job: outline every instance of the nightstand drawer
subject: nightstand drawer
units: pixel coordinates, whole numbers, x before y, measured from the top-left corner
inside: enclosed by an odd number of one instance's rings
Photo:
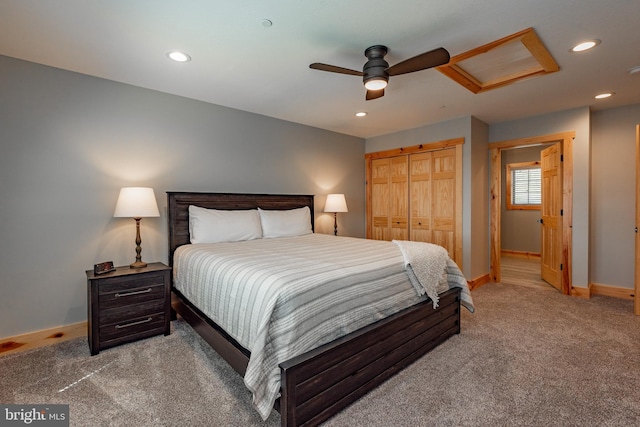
[[[124,322],[139,317],[147,316],[153,314],[153,313],[164,312],[165,304],[165,299],[159,299],[136,304],[119,306],[107,309],[101,309],[99,313],[99,320],[101,325],[119,322]]]
[[[141,333],[146,336],[150,336],[162,333],[164,331],[165,317],[163,312],[157,312],[152,314],[133,318],[126,320],[121,320],[114,323],[106,324],[101,324],[99,332],[102,345],[109,345],[111,340],[127,337],[132,337],[139,338]]]
[[[149,280],[149,284],[137,282],[125,287],[113,285],[108,285],[100,287],[99,302],[100,311],[113,307],[117,307],[136,304],[151,300],[165,299],[165,287],[164,283],[154,283]],[[109,292],[105,292],[104,288],[110,288]]]
[[[120,277],[105,277],[104,279],[100,279],[100,286],[99,293],[102,294],[115,292],[145,286],[160,285],[164,284],[164,275],[160,272],[153,272],[155,273],[137,274],[132,274],[128,276]]]

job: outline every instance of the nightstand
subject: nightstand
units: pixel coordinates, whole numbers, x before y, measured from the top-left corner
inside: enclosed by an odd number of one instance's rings
[[[161,263],[149,263],[146,267],[135,269],[128,266],[118,267],[110,273],[95,275],[93,270],[86,271],[88,291],[88,339],[91,355],[97,355],[100,350],[160,334],[170,335],[170,278],[171,268]]]

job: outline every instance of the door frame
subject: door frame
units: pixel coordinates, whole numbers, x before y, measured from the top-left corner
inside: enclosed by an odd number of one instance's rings
[[[635,315],[640,315],[640,235],[638,229],[640,226],[640,123],[636,127],[636,194],[635,231],[635,259],[634,290],[634,311]]]
[[[573,143],[575,136],[575,131],[525,138],[515,139],[488,144],[490,157],[490,274],[492,282],[500,282],[501,232],[502,168],[502,150],[526,146],[556,143],[561,143],[563,156],[562,181],[563,190],[562,207],[563,211],[562,230],[562,254],[561,259],[563,267],[561,277],[561,290],[564,295],[571,295],[572,286],[571,279],[572,225],[573,162]]]

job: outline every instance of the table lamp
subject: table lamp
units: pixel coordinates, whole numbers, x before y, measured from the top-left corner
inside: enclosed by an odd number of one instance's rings
[[[324,212],[334,213],[334,235],[337,235],[337,212],[348,212],[347,206],[344,194],[328,194],[326,200]]]
[[[157,203],[153,189],[144,187],[125,187],[121,188],[114,213],[113,217],[132,217],[136,222],[136,261],[129,266],[132,268],[142,268],[147,266],[147,263],[141,260],[141,251],[140,222],[142,217],[160,217]]]

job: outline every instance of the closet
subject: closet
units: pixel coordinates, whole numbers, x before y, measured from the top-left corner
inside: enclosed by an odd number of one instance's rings
[[[428,242],[440,245],[447,249],[451,258],[460,266],[462,261],[462,148],[463,138],[435,143],[403,148],[381,152],[369,153],[365,156],[367,180],[367,238],[381,240],[407,240]]]

